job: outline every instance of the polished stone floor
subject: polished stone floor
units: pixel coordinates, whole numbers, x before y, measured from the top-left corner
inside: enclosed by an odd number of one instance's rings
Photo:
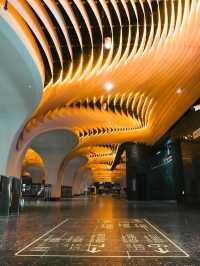
[[[0,217],[0,266],[7,265],[89,265],[95,266],[106,265],[145,265],[149,266],[163,265],[200,266],[200,208],[195,208],[179,206],[174,202],[128,202],[124,199],[108,196],[98,196],[90,198],[75,198],[71,200],[60,202],[27,202],[19,217],[12,216],[8,218]]]

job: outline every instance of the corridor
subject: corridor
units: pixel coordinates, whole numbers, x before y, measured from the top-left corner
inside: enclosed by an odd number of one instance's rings
[[[0,266],[49,266],[70,265],[83,266],[124,266],[128,265],[149,266],[200,266],[200,69],[200,0],[0,0]]]
[[[200,253],[199,249],[200,233],[200,215],[197,210],[181,206],[172,201],[135,202],[108,195],[101,196],[83,197],[74,198],[66,201],[54,202],[46,202],[34,201],[26,202],[20,216],[11,216],[6,218],[0,217],[0,265],[103,265],[200,265]]]

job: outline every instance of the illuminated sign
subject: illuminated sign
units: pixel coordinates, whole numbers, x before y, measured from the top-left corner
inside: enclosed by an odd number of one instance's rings
[[[193,139],[196,139],[200,137],[200,128],[199,128],[193,132]]]
[[[200,111],[200,104],[193,106],[193,109],[196,111],[194,112]]]

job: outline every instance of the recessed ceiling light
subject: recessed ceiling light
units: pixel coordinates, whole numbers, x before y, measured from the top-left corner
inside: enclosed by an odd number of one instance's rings
[[[179,88],[175,91],[179,94],[182,93],[183,90],[180,88]]]
[[[112,41],[111,37],[106,37],[104,41],[104,45],[105,49],[110,50],[112,46]]]
[[[110,82],[106,82],[108,83],[105,83],[105,89],[108,91],[112,90],[113,86],[114,85]]]

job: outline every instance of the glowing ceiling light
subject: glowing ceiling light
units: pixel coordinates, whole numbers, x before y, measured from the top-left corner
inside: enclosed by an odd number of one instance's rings
[[[113,87],[113,84],[111,82],[107,82],[106,84],[105,82],[105,88],[107,91],[111,91]]]
[[[112,46],[112,42],[111,37],[106,37],[104,41],[104,45],[105,49],[110,50]]]
[[[176,90],[177,94],[183,93],[181,92],[184,91],[180,88],[179,88]]]

